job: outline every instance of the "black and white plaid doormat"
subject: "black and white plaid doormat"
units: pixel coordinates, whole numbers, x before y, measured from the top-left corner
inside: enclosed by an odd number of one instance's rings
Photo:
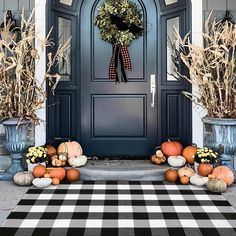
[[[152,235],[155,236],[169,235],[180,236],[188,235],[195,236],[203,235],[210,236],[232,236],[236,235],[236,211],[221,194],[214,194],[207,191],[203,188],[199,188],[191,185],[185,186],[152,181],[85,181],[72,184],[62,184],[58,186],[53,186],[43,189],[30,188],[25,197],[21,200],[0,229],[0,236],[20,235],[23,236],[33,235],[44,236],[48,235],[52,236],[56,235],[91,236],[105,235],[112,236],[131,236],[135,235],[146,236]]]

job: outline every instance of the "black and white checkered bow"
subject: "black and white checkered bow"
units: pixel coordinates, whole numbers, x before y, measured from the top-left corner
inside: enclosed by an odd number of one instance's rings
[[[112,56],[109,68],[109,79],[115,79],[116,82],[120,82],[120,77],[122,82],[126,82],[128,81],[126,76],[125,69],[133,70],[132,69],[132,67],[130,58],[127,46],[123,46],[115,44],[114,46],[113,44],[113,49]],[[119,73],[119,68],[121,73],[120,75]]]

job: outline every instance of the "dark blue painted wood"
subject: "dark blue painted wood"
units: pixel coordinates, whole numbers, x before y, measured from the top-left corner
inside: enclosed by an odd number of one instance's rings
[[[185,19],[190,18],[189,5],[182,1],[172,7],[166,6],[154,0],[135,0],[143,10],[146,31],[143,37],[135,40],[129,48],[133,67],[133,72],[127,72],[129,83],[116,84],[108,79],[108,68],[112,50],[111,45],[101,40],[99,32],[93,23],[96,13],[97,6],[101,1],[77,1],[78,5],[65,8],[59,4],[58,0],[54,0],[54,5],[49,6],[52,11],[52,21],[50,25],[54,25],[57,39],[57,21],[58,15],[72,20],[73,54],[72,77],[70,81],[60,81],[55,97],[49,96],[48,104],[57,104],[49,109],[47,115],[48,119],[47,132],[48,139],[64,140],[75,139],[81,143],[86,155],[107,156],[147,156],[151,154],[156,146],[168,138],[182,141],[185,145],[191,142],[191,106],[189,101],[181,94],[182,90],[190,90],[190,86],[183,81],[175,82],[166,82],[166,50],[165,23],[168,18],[180,16],[181,34],[188,32],[191,23]],[[156,74],[157,82],[157,105],[154,109],[150,107],[151,101],[149,80],[151,74]],[[181,68],[184,74],[186,68]]]
[[[83,3],[79,20],[81,24],[81,42],[80,47],[81,59],[81,117],[82,121],[81,128],[81,143],[87,155],[109,156],[120,155],[143,156],[151,154],[157,144],[157,108],[150,108],[151,102],[149,92],[150,87],[149,80],[150,74],[157,74],[157,37],[157,14],[156,7],[153,0],[143,1],[135,1],[143,11],[144,23],[151,22],[153,28],[136,41],[129,49],[132,61],[133,68],[133,72],[127,74],[130,81],[126,84],[122,83],[118,84],[108,79],[108,68],[112,50],[111,45],[105,42],[100,39],[100,34],[93,22],[97,8],[103,1],[96,1],[96,3],[87,0]],[[101,59],[101,63],[94,62]],[[90,16],[87,12],[92,12]]]

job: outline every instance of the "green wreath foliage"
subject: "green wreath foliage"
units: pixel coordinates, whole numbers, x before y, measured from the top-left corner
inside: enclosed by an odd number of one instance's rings
[[[128,30],[124,31],[118,30],[116,25],[111,23],[110,14],[117,15],[121,17],[123,22],[130,26],[132,23],[139,27],[143,26],[141,10],[139,8],[137,4],[128,0],[106,0],[98,9],[98,14],[95,20],[95,25],[99,28],[101,36],[103,40],[112,44],[118,44],[124,46],[129,46],[133,40],[141,36],[143,32],[136,33],[135,35]]]

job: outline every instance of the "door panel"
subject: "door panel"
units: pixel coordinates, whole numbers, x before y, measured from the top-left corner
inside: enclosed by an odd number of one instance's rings
[[[84,1],[81,10],[80,20],[81,32],[81,62],[81,117],[82,121],[81,130],[81,142],[87,155],[107,156],[109,155],[146,156],[152,153],[157,143],[157,108],[151,108],[149,76],[157,73],[157,46],[156,42],[157,26],[157,14],[155,5],[153,0],[142,2],[137,0],[135,1],[143,11],[144,28],[147,29],[147,22],[151,22],[152,26],[152,30],[133,42],[129,49],[133,70],[127,73],[129,83],[117,83],[108,79],[108,70],[112,52],[112,45],[101,40],[99,32],[93,21],[97,13],[97,8],[104,1],[98,1],[94,4],[90,1]],[[91,11],[91,15],[87,14]],[[147,16],[144,12],[148,12]]]
[[[122,138],[129,137],[134,137],[136,138],[141,137],[145,137],[145,131],[147,126],[146,121],[146,96],[142,95],[92,95],[92,107],[93,115],[92,119],[93,137],[108,138],[114,138],[118,137]]]
[[[189,107],[188,101],[186,100],[181,91],[183,90],[176,90],[172,89],[174,90],[163,90],[162,93],[161,99],[162,107],[161,111],[163,120],[162,123],[162,136],[163,140],[168,140],[166,139],[174,140],[178,140],[184,143],[188,144],[190,142],[183,139],[185,138],[186,140],[189,134],[188,131],[188,121],[189,123],[188,117],[186,114],[187,109],[185,108]]]

